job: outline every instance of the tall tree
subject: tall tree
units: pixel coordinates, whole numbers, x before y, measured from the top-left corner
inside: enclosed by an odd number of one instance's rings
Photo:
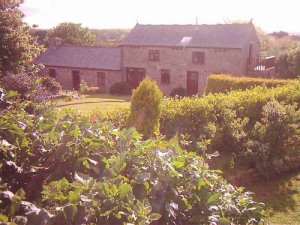
[[[31,62],[40,54],[43,48],[37,44],[36,39],[29,34],[30,27],[24,22],[22,20],[24,16],[22,12],[18,8],[23,2],[23,0],[0,0],[0,11],[0,76],[4,76],[8,73],[19,73],[23,72],[28,73],[32,73],[37,72],[38,66]]]
[[[56,27],[48,32],[47,38],[48,40],[51,38],[57,37],[62,39],[62,44],[81,45],[91,45],[95,44],[96,36],[90,32],[91,31],[87,28],[82,27],[80,23],[69,23],[65,22],[60,24]]]

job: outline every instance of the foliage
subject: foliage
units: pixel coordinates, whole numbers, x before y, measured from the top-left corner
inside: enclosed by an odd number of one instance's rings
[[[62,88],[59,82],[58,83],[55,79],[48,76],[44,76],[46,77],[42,77],[41,85],[53,95],[55,95],[59,94],[59,93],[62,89]]]
[[[291,36],[285,35],[285,31],[284,33],[279,32],[278,34],[275,34],[275,37],[270,35],[264,36],[261,42],[262,46],[262,51],[266,52],[269,55],[276,55],[276,60],[275,64],[277,73],[279,78],[296,78],[300,73],[300,69],[299,65],[300,63],[299,59],[300,55],[300,41],[296,39]]]
[[[109,92],[110,94],[119,95],[131,95],[132,93],[132,89],[131,85],[128,82],[124,81],[120,81],[122,82],[117,82],[111,85],[110,89],[109,87]]]
[[[80,87],[79,88],[81,93],[82,93],[86,92],[89,88],[89,87],[86,81],[82,80],[80,82]]]
[[[115,128],[120,129],[125,128],[126,122],[128,119],[130,112],[130,111],[128,108],[124,107],[117,107],[112,110],[109,111],[97,110],[92,111],[88,118],[91,123],[102,122],[104,123],[105,122],[109,121]]]
[[[294,80],[290,80],[270,79],[259,78],[243,77],[234,77],[230,75],[220,74],[218,75],[210,75],[208,78],[205,91],[206,94],[211,93],[224,93],[228,92],[232,90],[244,90],[253,88],[256,86],[265,86],[269,88],[274,87],[281,85],[284,85],[295,82]]]
[[[144,79],[134,91],[132,96],[130,110],[130,114],[127,123],[127,127],[134,127],[146,138],[159,134],[159,126],[160,126],[159,122],[161,111],[161,103],[163,95],[161,91],[158,87],[155,81],[152,81],[148,79]]]
[[[91,33],[96,36],[95,42],[94,44],[98,46],[117,46],[124,37],[129,33],[130,29],[89,29],[90,33]],[[31,29],[31,33],[32,35],[37,37],[37,42],[43,44],[47,44],[46,41],[46,36],[49,30],[45,29],[35,28],[36,29]]]
[[[175,96],[179,96],[181,97],[186,96],[186,92],[185,88],[181,87],[176,87],[178,88],[174,88],[170,94],[170,96],[174,97]]]
[[[95,42],[96,36],[90,32],[91,31],[87,28],[83,28],[80,23],[72,23],[64,22],[66,23],[61,23],[57,26],[48,32],[46,39],[47,40],[51,39],[52,38],[61,38],[63,46],[64,45],[68,44],[71,45],[93,45]]]
[[[122,224],[126,223],[141,224],[149,224],[156,220],[161,224],[207,224],[211,222],[228,224],[232,223],[239,224],[255,223],[262,219],[263,204],[254,202],[250,194],[229,184],[221,178],[218,171],[210,170],[203,158],[181,148],[176,138],[166,141],[155,139],[143,141],[142,136],[133,129],[117,130],[107,123],[90,123],[80,116],[71,111],[64,111],[57,113],[50,110],[41,114],[29,114],[24,111],[26,101],[20,102],[16,93],[11,92],[6,94],[1,102],[0,121],[0,174],[1,178],[0,187],[5,186],[7,191],[1,191],[0,220],[4,222],[14,222],[39,225],[46,224]],[[29,205],[32,210],[26,211],[20,210],[22,204]],[[198,143],[199,151],[205,151],[205,143]],[[9,204],[5,204],[3,196],[11,196]],[[29,203],[31,201],[43,207],[39,208]],[[208,154],[206,158],[213,157]]]
[[[57,94],[61,89],[61,88],[60,84],[51,78],[47,77],[39,77],[35,75],[30,75],[23,73],[21,74],[9,74],[1,79],[0,80],[1,82],[1,86],[8,91],[8,90],[12,90],[18,92],[21,96],[22,99],[30,99],[34,101],[35,102],[41,102],[45,101],[53,94]]]
[[[280,167],[284,164],[284,160],[288,158],[288,156],[293,155],[298,152],[299,154],[300,132],[300,110],[296,110],[296,105],[288,105],[280,104],[278,101],[272,100],[265,105],[262,109],[262,119],[256,123],[251,134],[250,132],[251,138],[248,142],[248,150],[245,157],[254,157],[255,164],[259,171],[268,175],[268,171],[273,170],[278,170],[280,173]]]
[[[128,34],[130,30],[128,29],[91,29],[91,33],[93,33],[96,37],[96,45],[107,46],[117,46],[124,37]]]
[[[278,157],[282,160],[289,158],[291,153],[295,152],[295,149],[299,148],[298,144],[291,140],[298,140],[295,135],[299,138],[299,118],[300,92],[300,82],[295,82],[289,85],[282,86],[271,89],[264,87],[257,87],[251,90],[243,91],[233,91],[227,94],[217,94],[211,95],[201,98],[196,98],[168,99],[164,102],[160,121],[162,134],[170,138],[177,133],[183,134],[191,140],[211,139],[211,144],[207,147],[212,151],[217,150],[226,155],[233,155],[235,163],[258,168],[265,168],[262,164],[271,165],[273,158],[271,157],[260,158],[258,154],[263,154],[263,146],[269,146],[269,152],[265,154],[273,154],[274,150],[274,157]],[[268,126],[264,121],[266,106],[275,99],[281,104],[290,106],[284,106],[285,122],[280,129],[285,132],[285,136],[280,136],[285,147],[285,151],[278,155],[274,146],[277,145],[276,140],[270,139],[267,132],[263,137],[264,130],[262,127]],[[268,168],[260,172],[275,172]],[[279,168],[272,167],[275,170]]]
[[[36,39],[31,36],[29,32],[30,27],[22,21],[23,14],[18,8],[23,1],[17,0],[13,0],[11,1],[1,1],[0,12],[0,77],[8,74],[9,73],[24,73],[35,72],[38,70],[38,66],[33,63],[33,60],[39,55],[43,48],[36,43]]]

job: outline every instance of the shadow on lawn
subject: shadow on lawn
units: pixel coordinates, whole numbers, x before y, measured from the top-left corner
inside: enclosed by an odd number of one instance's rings
[[[299,207],[300,195],[300,170],[287,174],[283,175],[275,179],[260,181],[255,182],[257,183],[250,184],[246,186],[246,190],[250,191],[255,193],[254,198],[257,201],[265,203],[267,211],[271,214],[274,212],[283,212],[292,211]]]

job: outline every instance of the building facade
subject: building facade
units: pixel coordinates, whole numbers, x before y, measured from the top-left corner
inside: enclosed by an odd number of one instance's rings
[[[54,78],[62,85],[63,89],[72,90],[79,90],[80,82],[84,80],[91,87],[98,87],[104,91],[108,91],[109,87],[114,83],[122,80],[121,57],[121,52],[120,48],[91,47],[83,46],[62,46],[58,44],[52,44],[45,53],[40,56],[37,61],[46,67],[41,71],[41,75],[48,75]]]
[[[253,23],[243,24],[203,25],[141,25],[137,24],[131,31],[122,41],[118,48],[59,46],[59,44],[54,44],[37,60],[46,66],[44,73],[54,77],[60,82],[65,89],[78,89],[78,84],[82,79],[86,81],[89,86],[95,86],[102,87],[105,91],[114,83],[120,81],[127,81],[135,88],[143,78],[148,77],[156,81],[158,85],[165,94],[169,95],[173,89],[180,87],[185,88],[188,94],[192,95],[203,92],[206,84],[207,77],[211,74],[225,73],[237,76],[243,76],[247,75],[250,60],[258,57],[259,53],[260,45]]]
[[[260,45],[255,29],[252,23],[247,24],[213,25],[137,25],[121,43],[122,51],[122,67],[126,79],[134,88],[145,75],[155,80],[165,94],[169,95],[174,88],[181,87],[185,88],[189,95],[193,95],[199,93],[203,93],[206,83],[207,77],[211,74],[225,73],[237,76],[243,76],[247,74],[248,59],[258,57]]]

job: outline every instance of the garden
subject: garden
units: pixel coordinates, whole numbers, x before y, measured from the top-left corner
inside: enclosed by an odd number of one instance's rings
[[[105,110],[99,108],[87,113],[66,107],[58,107],[62,102],[50,101],[48,97],[51,91],[57,92],[56,84],[42,79],[27,78],[26,83],[18,82],[23,79],[9,78],[1,91],[0,106],[0,139],[1,169],[0,220],[5,224],[150,224],[297,224],[299,217],[300,113],[298,106],[300,102],[300,80],[293,80],[267,87],[264,80],[253,82],[243,78],[234,78],[223,75],[222,79],[241,83],[244,90],[232,89],[211,91],[202,97],[175,97],[163,99],[163,95],[154,82],[146,78],[134,92],[129,103],[129,97],[98,94],[94,95],[83,95],[78,99],[72,100],[73,106],[77,103],[109,101],[121,104],[125,101],[127,105]],[[214,86],[216,76],[211,76],[207,85]]]
[[[294,224],[300,224],[300,144],[300,80],[270,80],[247,78],[236,78],[226,75],[214,75],[209,77],[205,94],[200,97],[186,97],[183,87],[175,90],[172,97],[164,97],[154,81],[146,79],[128,96],[124,96],[128,90],[128,85],[121,83],[115,84],[112,92],[120,91],[121,96],[98,93],[95,88],[87,87],[79,93],[63,94],[59,84],[53,79],[36,75],[43,67],[33,61],[44,49],[30,33],[30,26],[23,21],[23,15],[19,8],[23,1],[10,0],[0,4],[0,195],[0,225],[147,225],[195,225]],[[297,54],[291,51],[288,67],[280,70],[294,73],[292,79],[298,69]],[[85,41],[89,42],[93,36],[89,35]]]

